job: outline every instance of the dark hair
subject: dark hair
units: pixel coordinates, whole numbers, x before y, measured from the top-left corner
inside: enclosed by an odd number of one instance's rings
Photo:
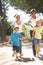
[[[16,28],[19,29],[19,27],[14,27],[15,30]]]
[[[30,12],[31,14],[34,10],[34,12],[37,12],[36,9],[31,9]]]

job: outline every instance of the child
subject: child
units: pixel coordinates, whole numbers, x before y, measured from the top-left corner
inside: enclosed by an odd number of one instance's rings
[[[22,36],[19,32],[18,34],[19,28],[20,27],[16,26],[14,28],[14,32],[12,34],[11,32],[10,39],[8,42],[12,41],[13,51],[13,57],[16,53],[16,59],[19,59],[20,54],[19,53],[19,48],[21,40],[23,40],[22,37]],[[25,39],[25,38],[24,37],[24,39]]]
[[[35,48],[37,56],[38,57],[39,57],[40,47],[39,45],[41,40],[41,35],[43,27],[41,25],[41,20],[40,20],[36,22],[36,27],[35,25],[34,30],[32,36],[33,41],[34,41]],[[35,39],[33,39],[33,38],[34,38]]]

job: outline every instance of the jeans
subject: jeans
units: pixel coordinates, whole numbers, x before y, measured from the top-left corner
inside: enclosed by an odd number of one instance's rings
[[[33,51],[33,55],[36,56],[35,46],[34,43],[34,39],[33,42],[31,43],[33,43],[32,47]]]
[[[33,46],[32,44],[33,53],[34,57],[36,54],[34,42],[34,39],[32,42]],[[32,39],[32,36],[33,30],[30,30],[30,35]]]
[[[20,40],[19,52],[21,55],[22,51],[22,44]]]

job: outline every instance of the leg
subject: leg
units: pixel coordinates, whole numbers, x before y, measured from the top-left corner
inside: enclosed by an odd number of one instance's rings
[[[13,56],[12,54],[13,58],[16,53],[16,51],[13,51]]]
[[[23,56],[22,51],[22,44],[20,40],[20,42],[19,52],[20,54],[20,58]]]
[[[36,53],[35,46],[34,43],[32,47],[33,51],[33,55],[36,56]]]
[[[13,56],[12,54],[13,58],[16,53],[15,48],[17,47],[13,46]]]
[[[22,54],[22,45],[20,40],[20,44],[19,49],[20,54]]]
[[[16,60],[19,60],[20,53],[19,52],[19,47],[16,46]]]
[[[32,42],[33,46],[32,44],[33,54],[35,57],[36,55],[35,47],[34,43],[34,39]],[[33,30],[30,30],[30,35],[32,39],[32,36]]]
[[[35,45],[35,51],[36,49],[37,56],[39,56],[40,48],[38,44]]]

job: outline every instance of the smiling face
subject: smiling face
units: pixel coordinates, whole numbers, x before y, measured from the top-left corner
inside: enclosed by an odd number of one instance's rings
[[[16,23],[19,24],[21,23],[20,18],[20,16],[18,14],[16,17]]]
[[[15,33],[18,33],[19,29],[19,27],[15,27],[14,30]]]
[[[20,19],[20,16],[18,15],[17,14],[16,19]]]
[[[32,18],[36,18],[36,12],[34,11],[31,12]]]

